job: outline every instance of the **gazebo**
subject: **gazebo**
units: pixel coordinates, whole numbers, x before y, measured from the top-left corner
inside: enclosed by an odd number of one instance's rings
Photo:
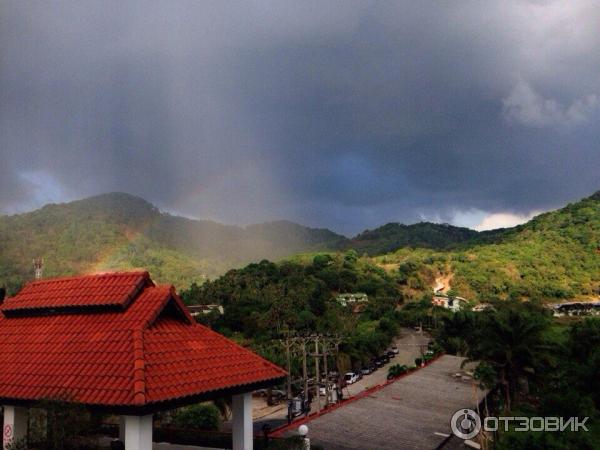
[[[97,410],[121,416],[121,434],[127,450],[152,449],[153,413],[197,402],[231,395],[233,407],[233,450],[250,450],[253,445],[251,391],[278,383],[287,374],[284,370],[208,328],[196,323],[172,286],[156,286],[147,272],[137,271],[40,280],[29,283],[14,297],[6,299],[0,307],[0,401],[4,408],[3,446],[15,439],[27,436],[27,409],[42,400],[61,398]]]

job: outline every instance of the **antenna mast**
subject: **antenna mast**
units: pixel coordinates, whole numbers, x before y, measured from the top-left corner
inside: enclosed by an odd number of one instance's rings
[[[33,266],[35,273],[35,279],[38,280],[42,278],[43,264],[43,258],[34,258],[33,261]]]

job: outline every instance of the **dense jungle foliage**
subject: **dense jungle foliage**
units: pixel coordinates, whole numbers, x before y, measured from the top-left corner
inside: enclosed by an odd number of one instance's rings
[[[223,316],[216,314],[205,317],[205,322],[226,335],[235,336],[252,343],[257,349],[274,353],[268,355],[272,360],[283,362],[280,348],[271,346],[274,338],[281,338],[286,333],[334,333],[347,337],[341,349],[353,366],[359,366],[383,350],[397,333],[397,307],[402,301],[400,287],[396,279],[364,258],[359,258],[355,251],[351,250],[343,254],[318,254],[308,263],[289,261],[279,264],[263,261],[238,270],[232,270],[222,277],[199,286],[195,284],[188,290],[180,293],[187,304],[217,302],[224,306],[225,312]],[[356,314],[351,306],[343,306],[334,299],[339,292],[363,292],[369,296],[369,301],[362,313]]]

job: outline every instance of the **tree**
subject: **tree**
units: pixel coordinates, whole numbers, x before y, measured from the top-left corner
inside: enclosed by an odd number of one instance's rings
[[[479,363],[474,372],[474,377],[478,382],[480,389],[485,390],[490,390],[494,388],[497,384],[497,375],[495,370],[489,363],[485,362]],[[489,412],[487,398],[487,394],[484,398],[484,402],[485,412],[486,416],[489,416]]]
[[[544,331],[548,328],[549,323],[546,317],[541,311],[533,312],[528,311],[517,303],[510,302],[494,311],[487,313],[483,313],[481,326],[478,333],[471,339],[474,341],[469,353],[470,359],[486,362],[495,369],[503,391],[506,409],[510,410],[512,397],[515,391],[519,377],[526,377],[530,376],[526,369],[535,368],[546,350],[544,336]]]

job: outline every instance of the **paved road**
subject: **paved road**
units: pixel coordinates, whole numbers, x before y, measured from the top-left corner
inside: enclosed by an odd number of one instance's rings
[[[356,395],[368,388],[385,383],[387,379],[388,370],[391,365],[397,364],[410,366],[414,364],[414,359],[421,356],[420,344],[426,346],[431,338],[427,335],[409,328],[402,328],[400,331],[400,336],[394,339],[394,343],[398,346],[399,354],[392,358],[389,363],[370,375],[366,375],[359,381],[346,387],[343,392],[345,399]],[[264,399],[254,399],[253,404],[254,428],[255,432],[261,432],[263,425],[268,424],[272,429],[287,423],[287,405],[278,405],[271,408],[271,412],[264,404]],[[311,411],[317,411],[316,402],[314,399],[311,406]],[[325,399],[321,397],[321,404],[324,405]]]
[[[397,364],[410,366],[413,365],[416,358],[421,356],[421,349],[420,344],[426,347],[431,338],[427,335],[408,328],[402,328],[400,337],[396,338],[393,342],[398,346],[399,352],[389,363],[370,375],[366,375],[359,381],[349,386],[343,391],[346,397],[355,395],[371,387],[385,383],[387,379],[388,370],[391,365]]]

